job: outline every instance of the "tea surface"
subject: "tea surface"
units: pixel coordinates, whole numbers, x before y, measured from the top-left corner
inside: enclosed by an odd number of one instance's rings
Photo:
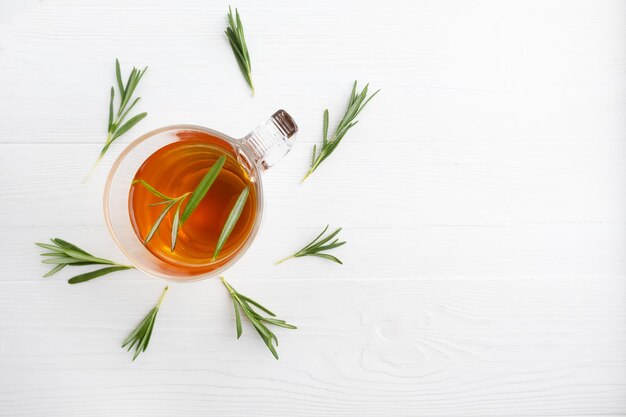
[[[172,224],[175,210],[171,209],[146,247],[154,255],[172,267],[191,274],[204,273],[216,269],[232,258],[248,239],[255,222],[258,195],[256,185],[238,161],[230,144],[205,132],[185,131],[178,134],[181,140],[163,147],[149,157],[137,171],[135,178],[144,180],[162,193],[171,197],[177,197],[195,189],[199,182],[220,156],[226,155],[227,159],[217,178],[199,205],[179,229],[176,247],[173,253],[170,248]],[[163,210],[163,205],[150,206],[160,200],[139,183],[131,186],[129,194],[129,211],[132,225],[140,240],[144,241],[153,225]],[[247,185],[250,193],[240,217],[236,225],[215,262],[211,262],[213,253],[223,227],[238,197]],[[183,212],[186,202],[181,207]]]

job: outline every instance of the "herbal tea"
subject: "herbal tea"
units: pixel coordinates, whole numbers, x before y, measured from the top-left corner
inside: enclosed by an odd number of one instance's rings
[[[232,146],[224,140],[205,132],[189,130],[177,133],[180,140],[163,147],[148,157],[137,171],[129,195],[129,214],[134,231],[150,252],[173,268],[190,275],[210,272],[220,267],[233,258],[249,237],[255,224],[258,195],[256,184],[238,161]],[[180,220],[200,183],[205,181],[212,169],[218,173],[204,196],[186,219]],[[231,223],[236,207],[242,207],[231,230],[214,260],[214,254],[227,223]],[[171,203],[171,207],[163,217],[163,212]],[[247,187],[247,198],[242,198],[244,193]],[[160,221],[157,229],[153,227]],[[176,247],[172,251],[173,241]]]

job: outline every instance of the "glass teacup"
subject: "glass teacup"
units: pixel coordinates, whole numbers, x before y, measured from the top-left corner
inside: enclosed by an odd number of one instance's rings
[[[104,196],[104,213],[107,227],[116,245],[135,267],[150,275],[175,281],[193,281],[217,275],[242,257],[256,236],[263,213],[263,194],[261,173],[276,163],[289,152],[298,129],[293,119],[283,110],[279,110],[266,122],[241,139],[235,139],[215,130],[193,125],[177,125],[160,128],[143,135],[134,141],[122,152],[113,165],[105,185]],[[163,218],[159,227],[146,243],[151,228],[165,208],[157,195],[137,181],[142,179],[163,194],[191,192],[220,155],[225,155],[226,161],[219,175],[200,204],[178,230],[175,250],[171,250],[172,223],[175,210],[170,210]],[[249,189],[248,198],[237,222],[218,256],[214,258],[215,242],[229,213],[228,207],[232,206],[234,193],[245,187]]]

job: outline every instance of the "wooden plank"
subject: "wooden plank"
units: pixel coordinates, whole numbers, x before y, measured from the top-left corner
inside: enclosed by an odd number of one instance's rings
[[[195,285],[175,285],[170,289],[159,318],[149,351],[132,364],[119,343],[158,297],[162,282],[95,282],[71,287],[60,282],[0,283],[0,338],[2,345],[0,384],[0,413],[4,415],[54,415],[77,416],[93,414],[156,415],[190,415],[207,412],[230,416],[249,414],[260,415],[448,416],[517,415],[618,415],[624,407],[626,315],[623,306],[626,289],[622,278],[607,283],[591,279],[449,280],[408,281],[388,279],[372,282],[341,280],[331,282],[232,278],[231,282],[240,291],[262,300],[282,317],[299,325],[298,331],[278,330],[280,360],[276,362],[246,324],[242,340],[235,341],[232,305],[218,280]]]
[[[274,226],[318,226],[329,222],[347,226],[372,227],[409,227],[419,225],[508,225],[512,223],[571,222],[600,222],[623,223],[626,207],[626,177],[622,158],[626,150],[626,143],[614,142],[562,144],[549,142],[542,144],[447,143],[423,145],[388,144],[383,149],[376,143],[357,143],[346,141],[344,148],[326,162],[302,186],[298,183],[306,171],[311,149],[307,146],[296,147],[288,157],[265,175],[267,220]],[[0,207],[0,224],[59,225],[85,225],[102,224],[101,195],[105,178],[119,147],[115,147],[100,165],[88,184],[80,184],[98,152],[97,145],[1,145],[0,161],[4,174],[0,180],[5,199]],[[68,208],[72,208],[71,216],[67,215]]]
[[[121,142],[157,126],[186,122],[204,124],[235,135],[243,135],[281,106],[292,112],[302,127],[301,142],[318,140],[323,108],[329,107],[334,118],[342,113],[354,78],[384,90],[363,116],[363,127],[385,142],[488,140],[492,142],[532,142],[606,139],[624,141],[622,116],[626,111],[623,94],[623,3],[612,1],[503,2],[491,0],[469,4],[457,0],[444,3],[397,1],[369,4],[364,8],[356,1],[327,1],[287,7],[274,3],[268,6],[245,0],[240,3],[249,39],[258,94],[252,101],[222,31],[226,25],[224,5],[208,6],[204,1],[186,1],[184,7],[172,2],[140,0],[129,5],[125,2],[65,2],[43,3],[15,19],[12,33],[1,44],[0,112],[7,123],[0,123],[0,141],[7,143],[100,143],[104,140],[109,90],[114,81],[113,62],[117,56],[127,68],[133,65],[151,65],[139,91],[143,98],[140,108],[151,115]]]
[[[321,231],[311,226],[296,228],[266,227],[262,229],[246,255],[226,273],[257,279],[318,280],[334,282],[344,279],[376,280],[399,279],[422,280],[435,277],[465,279],[506,279],[515,280],[528,278],[583,277],[600,280],[624,277],[623,255],[626,245],[626,240],[620,225],[608,224],[540,224],[499,227],[479,226],[420,226],[408,228],[369,228],[349,227],[341,232],[348,244],[334,252],[345,264],[339,265],[317,258],[297,258],[275,267],[274,262],[296,251]],[[118,251],[103,226],[48,227],[9,227],[4,230],[5,237],[4,250],[10,262],[0,265],[0,281],[23,282],[39,282],[50,267],[39,263],[42,250],[33,244],[38,241],[45,241],[50,237],[60,237],[75,243],[93,253],[122,263],[126,260]],[[138,272],[129,272],[101,279],[122,281],[150,279]],[[66,269],[48,280],[64,280],[90,267]]]

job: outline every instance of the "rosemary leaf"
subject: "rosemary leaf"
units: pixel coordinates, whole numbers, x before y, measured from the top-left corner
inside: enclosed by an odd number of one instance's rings
[[[74,259],[69,257],[60,257],[58,258],[53,258],[47,259],[40,261],[44,264],[63,264],[68,265],[77,263],[84,264],[92,265],[98,263],[90,262],[86,262],[82,260],[78,259]]]
[[[77,246],[59,238],[58,238],[51,239],[52,242],[58,245],[67,249],[73,250],[73,251],[81,253],[88,256],[92,256],[91,254],[85,251]]]
[[[184,200],[185,199],[181,199],[178,204],[172,223],[171,238],[171,251],[173,252],[175,249],[180,221],[179,221],[181,205]]]
[[[336,263],[341,264],[343,264],[342,263],[339,259],[334,256],[327,254],[317,253],[313,253],[309,255],[312,256],[314,256],[330,260]]]
[[[144,241],[146,245],[151,239],[157,230],[163,220],[171,208],[176,204],[176,200],[172,200],[163,210],[155,222]]]
[[[118,88],[122,97],[124,96],[124,86],[122,81],[120,64],[118,59],[116,58],[115,62],[116,70],[116,77],[118,85]],[[113,88],[112,86],[112,90],[113,92]]]
[[[141,97],[137,97],[133,102],[124,112],[120,117],[120,121],[121,120],[125,119],[128,114],[133,107],[141,100]]]
[[[134,268],[131,266],[112,266],[103,268],[76,276],[69,279],[68,282],[70,284],[75,284],[85,282],[113,272],[130,269]]]
[[[42,243],[35,243],[37,246],[50,250],[60,253],[64,253],[62,247],[48,244]],[[55,243],[53,239],[53,243]]]
[[[65,254],[73,258],[84,261],[100,264],[108,264],[115,265],[115,262],[106,259],[94,257],[90,255],[86,255],[82,252],[76,251],[69,249],[65,249]]]
[[[166,200],[174,200],[174,198],[166,195],[158,191],[153,187],[145,181],[141,179],[135,179],[132,183],[133,185],[138,184],[140,184],[153,194],[157,196]],[[162,202],[158,204],[162,204],[164,202]]]
[[[204,176],[192,194],[184,210],[181,218],[181,222],[185,222],[197,207],[208,191],[217,177],[226,161],[226,158],[223,154],[213,165]]]
[[[329,117],[329,114],[328,109],[326,109],[323,114],[323,144],[327,144],[326,143],[328,139]],[[314,151],[314,157],[315,155],[315,149]]]
[[[46,278],[58,272],[64,268],[68,264],[59,264],[57,265],[47,273],[42,277]]]
[[[108,129],[111,129],[112,124],[113,124],[114,100],[115,93],[114,92],[114,87],[111,87],[110,97],[109,114],[108,125]]]
[[[242,327],[240,313],[238,305],[236,300],[233,298],[232,300],[234,308],[235,314],[236,327],[236,331],[237,339],[239,339],[242,333]]]
[[[249,303],[254,305],[268,314],[273,317],[276,315],[271,311],[264,307],[262,305],[251,299],[250,298],[240,294],[241,295],[239,295],[241,299]]]
[[[133,127],[140,121],[147,116],[146,112],[137,115],[132,118],[125,123],[125,124],[118,128],[112,138],[111,142],[112,142],[119,137],[125,133]],[[108,150],[108,146],[110,146],[110,142],[106,147]]]
[[[213,262],[216,259],[223,246],[227,240],[234,228],[237,222],[246,203],[249,194],[249,190],[247,186],[241,193],[232,209],[222,230],[215,249],[213,256]]]
[[[279,327],[290,329],[296,329],[297,327],[287,323],[283,320],[274,319],[268,318],[261,318],[261,321],[270,324],[272,324]]]

